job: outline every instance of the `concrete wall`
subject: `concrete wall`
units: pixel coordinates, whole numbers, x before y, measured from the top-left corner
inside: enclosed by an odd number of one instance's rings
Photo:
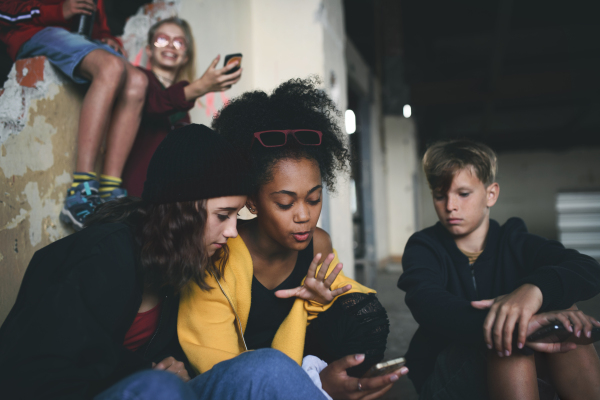
[[[369,103],[368,108],[369,119],[367,132],[360,133],[369,136],[361,138],[362,151],[369,153],[362,155],[363,181],[368,182],[367,186],[370,190],[370,200],[373,225],[372,233],[374,237],[373,244],[374,261],[378,264],[384,264],[389,260],[390,254],[388,239],[388,226],[391,222],[388,213],[388,187],[386,179],[387,172],[386,160],[390,153],[384,136],[382,122],[382,103],[381,86],[377,77],[373,75],[370,69],[356,48],[351,42],[347,40],[346,59],[348,66],[348,75],[356,92]],[[360,110],[354,110],[357,114]]]
[[[378,80],[374,80],[373,87],[373,101],[371,107],[371,133],[370,137],[371,141],[371,175],[373,191],[373,211],[375,223],[375,248],[376,260],[378,265],[385,264],[389,260],[390,254],[390,249],[388,237],[389,225],[395,223],[388,213],[388,193],[387,174],[389,174],[386,163],[389,157],[396,157],[396,153],[395,149],[389,148],[385,142],[384,129],[382,115],[382,103],[381,86]]]
[[[387,235],[390,257],[392,261],[400,261],[408,238],[416,231],[415,216],[417,209],[415,202],[415,184],[418,167],[415,125],[413,120],[398,116],[384,116],[385,145],[387,154],[386,160],[387,212],[387,217],[389,222],[387,226]]]
[[[498,201],[491,211],[491,217],[501,223],[513,216],[518,216],[525,221],[530,232],[552,239],[558,239],[555,204],[557,192],[561,191],[600,190],[600,148],[590,148],[588,149],[576,149],[563,152],[550,152],[546,151],[501,153],[498,157],[499,172],[497,181],[500,185],[500,195]],[[421,172],[420,185],[422,204],[420,229],[434,224],[437,220],[432,204],[432,199],[424,177]]]
[[[347,74],[345,56],[345,35],[342,2],[338,0],[328,0],[318,1],[312,0],[312,15],[305,15],[305,20],[299,24],[315,21],[320,26],[322,53],[323,57],[321,66],[322,70],[318,73],[324,78],[324,89],[336,103],[339,110],[343,113],[347,108]],[[338,177],[337,192],[329,195],[328,209],[324,211],[328,214],[327,218],[329,222],[328,230],[331,235],[334,247],[338,250],[341,259],[344,263],[344,271],[347,276],[354,278],[355,274],[352,226],[352,216],[350,208],[350,183],[349,176],[344,174]],[[344,132],[343,114],[338,121]],[[305,46],[311,47],[315,43],[303,42]],[[294,25],[299,21],[294,16]],[[290,30],[289,20],[286,24]],[[300,37],[299,40],[307,40]],[[283,2],[274,0],[279,3]]]
[[[0,324],[4,321],[16,297],[25,270],[34,252],[52,242],[71,233],[58,219],[75,165],[76,136],[82,92],[55,71],[43,57],[20,61],[15,64],[0,95]]]

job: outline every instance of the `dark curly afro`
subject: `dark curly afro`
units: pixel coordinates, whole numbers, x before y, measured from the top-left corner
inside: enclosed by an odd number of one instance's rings
[[[323,181],[331,192],[335,190],[336,172],[347,172],[350,159],[344,134],[336,123],[336,119],[341,116],[334,103],[323,90],[318,89],[319,79],[314,76],[307,79],[292,79],[285,82],[275,89],[270,96],[262,91],[248,92],[233,100],[215,116],[212,126],[218,133],[224,136],[248,155],[253,169],[253,182],[255,190],[273,178],[273,168],[278,161],[289,158],[297,159],[304,158],[314,160],[318,163]],[[323,134],[321,146],[302,146],[290,135],[285,146],[265,148],[256,140],[252,146],[254,132],[276,129],[302,129],[319,130]]]

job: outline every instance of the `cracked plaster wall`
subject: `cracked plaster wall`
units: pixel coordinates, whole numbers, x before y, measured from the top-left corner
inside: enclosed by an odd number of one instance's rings
[[[24,272],[35,251],[73,231],[61,223],[58,218],[75,164],[77,127],[83,91],[54,70],[42,56],[20,64],[15,64],[0,97],[0,324],[4,321],[16,298]],[[39,74],[33,81],[25,82],[21,78],[35,73]]]

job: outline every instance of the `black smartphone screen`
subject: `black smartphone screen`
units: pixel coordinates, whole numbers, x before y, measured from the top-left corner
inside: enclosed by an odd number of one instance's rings
[[[550,325],[545,326],[539,329],[530,335],[527,340],[531,342],[546,343],[555,343],[562,342],[568,338],[572,333],[565,328],[561,322],[557,321],[553,321]]]
[[[230,74],[236,72],[240,68],[242,60],[242,54],[240,53],[236,53],[234,54],[230,54],[225,56],[224,62],[224,66],[226,66],[230,63],[233,62],[238,61],[239,63],[236,67],[226,73],[226,74]]]

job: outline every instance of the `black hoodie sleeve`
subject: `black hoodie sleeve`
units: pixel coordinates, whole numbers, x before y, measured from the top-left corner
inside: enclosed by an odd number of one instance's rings
[[[114,345],[114,338],[127,316],[125,304],[130,304],[134,291],[135,283],[134,258],[132,238],[126,229],[119,230],[90,244],[90,240],[77,240],[94,234],[94,228],[87,228],[81,232],[54,243],[37,252],[30,263],[22,283],[16,303],[0,330],[0,397],[14,399],[85,399],[91,386],[110,375],[118,363],[118,350]]]
[[[509,238],[511,247],[520,264],[526,269],[527,276],[519,281],[518,285],[529,283],[539,287],[543,295],[543,302],[540,312],[568,308],[579,301],[590,299],[600,293],[600,265],[596,260],[573,249],[567,249],[559,242],[546,239],[528,232],[524,222],[517,218],[512,218],[505,224],[512,231]]]

